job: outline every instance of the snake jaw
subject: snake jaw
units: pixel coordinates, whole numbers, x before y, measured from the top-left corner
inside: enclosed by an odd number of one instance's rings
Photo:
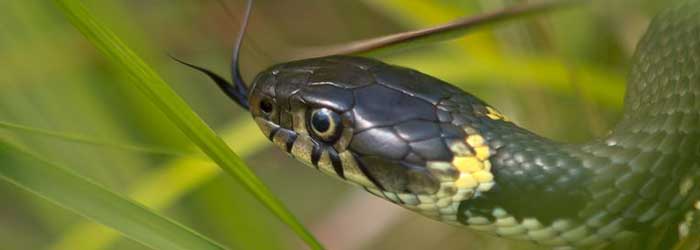
[[[354,154],[346,150],[342,151],[338,151],[333,147],[316,142],[308,133],[298,133],[291,129],[283,127],[261,117],[256,117],[255,120],[263,133],[267,137],[277,146],[285,151],[290,156],[301,162],[305,165],[318,170],[329,175],[370,190],[376,190],[376,192],[380,192],[381,187],[377,186],[375,182],[368,177],[358,164]]]
[[[496,184],[491,169],[491,163],[489,159],[492,153],[490,148],[481,135],[473,128],[465,125],[464,132],[468,135],[462,140],[453,140],[449,141],[449,147],[453,154],[452,161],[430,161],[426,163],[431,174],[440,180],[439,191],[432,194],[419,196],[418,204],[404,204],[404,206],[425,215],[448,223],[457,225],[461,224],[458,212],[463,202],[490,190]],[[399,197],[406,195],[402,193]]]
[[[428,167],[433,176],[441,176],[439,187],[437,191],[429,193],[417,193],[388,191],[375,180],[353,153],[347,150],[339,153],[331,146],[322,146],[307,134],[297,133],[291,129],[279,126],[262,118],[255,118],[256,121],[263,132],[275,145],[284,150],[292,157],[310,167],[318,170],[326,174],[365,188],[369,192],[379,197],[429,217],[454,224],[459,224],[457,213],[461,202],[470,198],[479,192],[488,191],[493,185],[493,176],[488,172],[491,164],[486,161],[476,163],[466,159],[478,159],[476,155],[455,157],[452,162],[428,162]],[[457,149],[470,147],[467,139],[462,142],[454,142],[463,146],[453,147]],[[463,156],[466,152],[460,152]]]

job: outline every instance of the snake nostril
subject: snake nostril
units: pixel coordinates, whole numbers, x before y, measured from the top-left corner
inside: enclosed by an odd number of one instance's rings
[[[259,106],[261,111],[267,114],[271,113],[273,110],[273,105],[270,99],[269,98],[265,98],[261,100]]]

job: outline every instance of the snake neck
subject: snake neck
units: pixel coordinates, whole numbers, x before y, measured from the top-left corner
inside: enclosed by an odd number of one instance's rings
[[[491,190],[461,204],[459,212],[461,222],[477,229],[493,232],[502,236],[531,240],[545,245],[562,246],[587,246],[645,232],[654,232],[661,227],[671,225],[675,227],[700,199],[700,73],[700,45],[698,35],[700,31],[700,1],[686,1],[663,12],[655,18],[637,49],[628,83],[623,117],[609,136],[581,145],[567,145],[551,141],[513,125],[496,125],[480,129],[495,153],[491,161],[495,185]]]
[[[623,117],[609,137],[597,142],[579,147],[578,151],[586,162],[601,161],[608,164],[588,164],[584,166],[594,169],[597,176],[590,189],[594,194],[607,194],[607,198],[594,202],[591,206],[606,207],[609,211],[618,213],[620,219],[658,226],[670,222],[676,223],[700,198],[700,74],[700,46],[697,35],[700,30],[700,1],[683,1],[664,11],[654,18],[647,32],[638,45],[628,83]],[[617,201],[622,208],[616,208],[612,201]],[[607,199],[608,205],[602,204]]]
[[[697,110],[670,109],[653,114],[627,115],[608,137],[579,145],[564,144],[552,141],[511,124],[502,124],[479,128],[494,153],[491,160],[495,186],[490,190],[463,202],[458,210],[459,221],[479,230],[491,232],[504,237],[534,241],[541,244],[556,246],[590,246],[652,231],[666,225],[677,225],[700,199],[700,129]],[[669,91],[679,89],[669,85]],[[684,95],[697,96],[686,91]],[[672,103],[678,103],[670,98],[666,100]]]

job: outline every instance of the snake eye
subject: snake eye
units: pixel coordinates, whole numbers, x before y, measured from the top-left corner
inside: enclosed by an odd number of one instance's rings
[[[273,110],[274,107],[270,98],[264,98],[260,101],[259,106],[260,110],[264,113],[266,114],[270,114]]]
[[[319,139],[326,142],[332,142],[337,139],[340,134],[342,130],[342,125],[340,115],[333,111],[329,109],[325,108],[322,108],[311,111],[309,125],[313,135]]]

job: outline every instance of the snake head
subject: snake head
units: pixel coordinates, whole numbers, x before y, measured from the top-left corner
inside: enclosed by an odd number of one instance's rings
[[[473,147],[465,141],[470,132],[476,133],[474,128],[466,129],[466,123],[473,123],[486,116],[487,111],[483,102],[442,81],[416,71],[386,64],[372,59],[343,56],[335,56],[291,62],[274,66],[259,74],[253,82],[250,97],[251,113],[260,128],[269,139],[292,156],[311,167],[361,186],[377,195],[403,205],[409,204],[417,207],[424,200],[437,201],[439,194],[445,199],[452,199],[461,188],[455,186],[455,181],[460,178],[460,172],[452,163],[462,155],[471,155],[475,160],[476,148],[485,145],[483,141]],[[461,194],[464,199],[473,194],[479,182],[468,182],[468,189]],[[483,107],[479,111],[472,107]]]
[[[346,56],[334,56],[309,59],[276,65],[258,74],[249,90],[241,75],[239,68],[239,52],[253,3],[249,0],[239,34],[235,42],[232,58],[232,84],[210,70],[173,58],[179,62],[205,74],[216,83],[218,87],[242,108],[249,110],[263,133],[273,142],[293,157],[314,168],[363,187],[371,193],[429,216],[456,223],[459,203],[494,186],[494,182],[490,169],[490,149],[478,129],[484,121],[497,120],[503,118],[475,97],[435,78],[410,69],[389,65],[372,59]]]

